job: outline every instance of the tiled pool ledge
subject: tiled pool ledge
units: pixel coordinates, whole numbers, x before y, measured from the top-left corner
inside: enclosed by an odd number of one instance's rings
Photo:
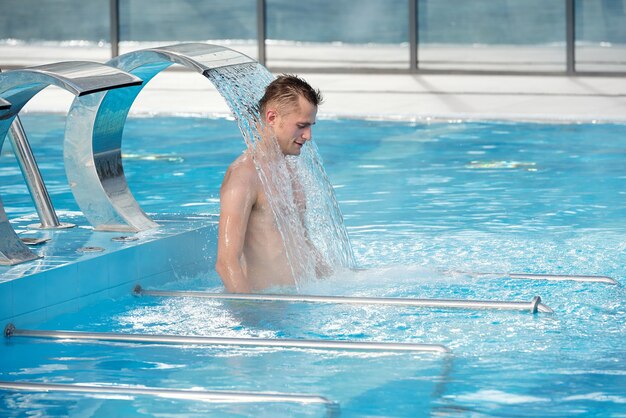
[[[155,230],[131,234],[115,232],[100,232],[84,226],[59,230],[38,230],[33,233],[21,233],[20,237],[38,237],[51,238],[44,244],[31,248],[43,258],[14,266],[0,266],[0,319],[2,324],[13,322],[25,326],[36,324],[61,314],[73,312],[104,298],[116,297],[130,293],[134,284],[139,281],[143,284],[162,284],[176,277],[188,277],[212,271],[216,252],[217,216],[169,216],[154,219],[162,226]],[[104,250],[97,252],[84,252],[80,250],[88,247],[99,247]],[[12,223],[17,231],[22,224],[28,221],[23,219]],[[130,241],[113,240],[123,236],[130,236],[137,239]]]

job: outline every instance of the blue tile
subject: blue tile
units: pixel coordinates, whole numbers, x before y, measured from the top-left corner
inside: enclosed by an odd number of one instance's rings
[[[13,315],[13,296],[12,281],[7,281],[0,284],[0,320],[4,321],[5,320]]]
[[[14,316],[10,321],[18,328],[32,328],[36,327],[40,324],[46,320],[46,313],[45,309],[38,309],[38,310],[27,313],[20,315]]]
[[[80,297],[77,301],[80,309],[96,304],[100,302],[104,299],[107,299],[108,297],[109,288],[105,289],[105,290]]]
[[[54,318],[61,315],[69,313],[77,313],[80,307],[78,299],[73,299],[68,301],[49,306],[45,308],[46,320],[49,321]]]
[[[175,279],[173,272],[169,271],[164,272],[142,278],[141,281],[142,286],[157,288],[161,286],[166,283],[171,282]]]
[[[107,289],[109,286],[109,272],[108,265],[110,262],[111,254],[103,254],[103,255],[87,259],[77,263],[77,276],[76,285],[78,289],[78,296],[84,296]]]
[[[49,306],[64,302],[78,297],[77,264],[71,264],[49,270],[39,275],[44,275],[46,291],[46,302],[44,306]]]
[[[204,259],[205,260],[197,260],[193,262],[183,265],[177,265],[174,271],[175,276],[180,277],[195,277],[200,275],[207,276],[213,272],[214,272],[214,263],[208,260]]]
[[[19,315],[40,309],[46,306],[46,276],[48,272],[44,272],[36,275],[27,276],[17,279],[12,282],[13,286],[13,303],[14,315]]]
[[[109,287],[114,287],[137,280],[138,276],[137,257],[138,247],[132,247],[117,251],[111,254],[113,256],[108,263]]]
[[[27,320],[31,323],[44,321],[64,313],[71,313],[82,307],[109,297],[126,295],[130,293],[134,284],[138,283],[158,286],[175,279],[175,275],[192,276],[213,271],[216,242],[216,226],[204,226],[178,234],[173,226],[168,236],[149,242],[140,242],[100,254],[88,254],[76,255],[74,237],[71,248],[53,248],[65,251],[65,255],[55,255],[53,251],[44,258],[32,264],[25,277],[22,269],[22,277],[4,283],[0,282],[0,318],[8,318],[17,317],[21,320]],[[109,236],[99,237],[103,244],[108,243]],[[96,238],[91,237],[88,244],[96,243]]]
[[[161,273],[170,269],[171,245],[173,237],[166,237],[159,240],[146,243],[146,244],[136,247],[137,251],[137,258],[138,276],[143,277]]]
[[[209,264],[214,257],[217,250],[208,238],[203,230],[199,230],[197,231],[192,231],[181,235],[177,237],[180,241],[176,246],[173,262],[174,266],[182,266],[202,260],[206,260]]]
[[[112,298],[117,298],[131,294],[135,285],[142,282],[139,280],[134,281],[126,283],[113,287],[109,288],[107,292],[107,297]]]

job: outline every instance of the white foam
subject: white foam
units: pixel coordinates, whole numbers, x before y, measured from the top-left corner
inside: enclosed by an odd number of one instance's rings
[[[489,402],[508,405],[512,405],[528,403],[543,402],[550,402],[550,398],[525,395],[521,395],[509,393],[497,390],[486,390],[479,390],[478,392],[463,394],[450,397],[458,400],[476,402],[476,401],[485,402]]]
[[[587,400],[599,402],[610,402],[620,404],[626,404],[626,397],[614,395],[608,395],[601,392],[594,392],[592,393],[570,396],[563,399],[567,401]]]

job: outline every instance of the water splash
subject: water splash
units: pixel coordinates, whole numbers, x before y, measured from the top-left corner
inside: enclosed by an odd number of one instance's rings
[[[305,223],[308,235],[329,265],[347,268],[353,268],[357,266],[355,256],[343,221],[343,217],[335,196],[334,190],[323,167],[323,163],[316,146],[313,142],[308,141],[299,158],[288,157],[287,161],[292,165],[306,192],[306,210]]]
[[[316,147],[309,140],[303,148],[300,157],[284,157],[275,138],[262,141],[258,105],[266,87],[274,78],[266,68],[257,63],[212,69],[207,75],[225,99],[235,117],[253,159],[284,244],[286,253],[297,288],[317,277],[322,273],[320,266],[333,270],[356,267],[355,258],[332,187],[326,175]]]

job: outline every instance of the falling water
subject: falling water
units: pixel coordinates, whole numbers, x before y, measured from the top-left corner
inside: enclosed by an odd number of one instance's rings
[[[261,146],[260,122],[258,111],[258,102],[263,95],[266,87],[274,78],[266,68],[256,63],[212,69],[207,76],[226,100],[237,121],[249,151],[253,156],[254,161],[285,246],[285,250],[297,287],[320,275],[320,271],[316,271],[316,266],[325,265],[332,271],[356,266],[355,258],[332,187],[325,173],[321,159],[314,144],[309,140],[298,157],[284,157],[275,138]],[[296,204],[301,201],[305,201],[305,208]],[[307,239],[317,251],[311,251]],[[304,198],[298,199],[297,194],[302,194]]]
[[[356,268],[356,263],[353,251],[343,221],[343,217],[336,200],[334,190],[325,172],[321,158],[314,142],[308,141],[299,157],[287,156],[287,163],[293,167],[305,191],[306,201],[305,224],[309,238],[313,241],[328,265],[349,268]]]

